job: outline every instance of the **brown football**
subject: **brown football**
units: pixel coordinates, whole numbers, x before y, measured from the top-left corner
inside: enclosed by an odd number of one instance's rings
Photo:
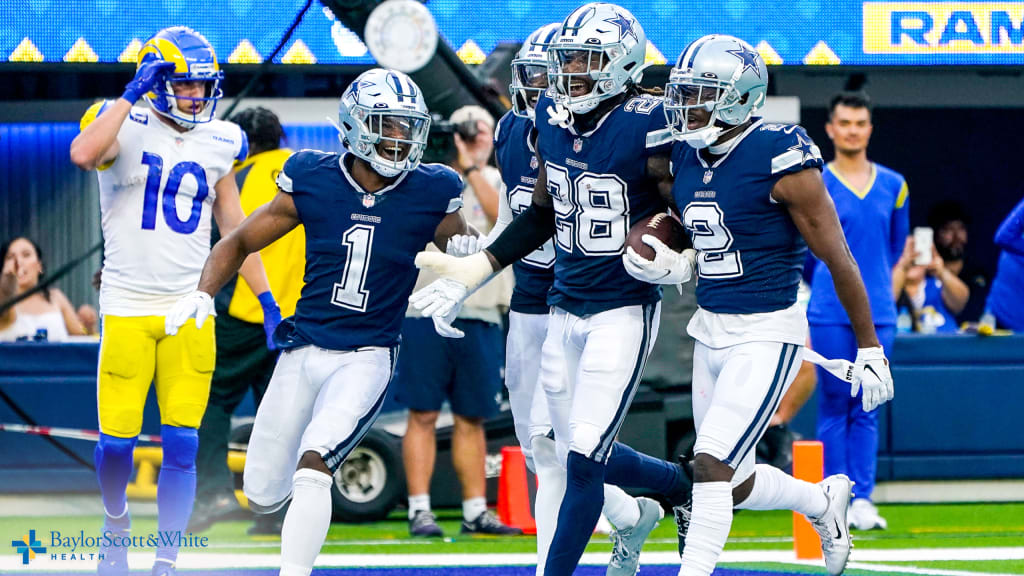
[[[656,237],[672,249],[681,251],[689,244],[686,240],[685,229],[679,220],[671,214],[660,212],[634,223],[626,239],[626,245],[631,247],[642,257],[652,261],[655,255],[654,250],[642,242],[641,237],[646,234]]]

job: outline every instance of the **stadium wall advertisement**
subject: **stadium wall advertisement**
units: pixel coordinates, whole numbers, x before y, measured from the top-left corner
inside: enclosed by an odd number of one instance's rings
[[[671,63],[689,42],[708,33],[733,34],[755,45],[769,65],[868,65],[1024,65],[1024,2],[898,2],[843,0],[801,0],[768,9],[753,0],[709,0],[698,4],[684,4],[676,0],[628,0],[619,3],[634,13],[651,43],[646,60],[653,64]],[[51,62],[102,63],[133,62],[142,41],[169,22],[189,25],[208,37],[223,63],[256,64],[264,60],[303,5],[303,0],[214,0],[203,10],[190,10],[187,3],[169,1],[113,0],[61,3],[59,17],[53,17],[57,4],[51,0],[0,3],[0,62]],[[494,0],[486,10],[474,9],[475,0],[428,0],[427,4],[445,38],[465,63],[480,63],[502,42],[520,42],[536,27],[562,18],[578,5],[577,0]],[[333,13],[318,2],[307,13],[289,43],[274,61],[279,64],[332,64],[367,65],[374,62],[358,35],[338,22]]]

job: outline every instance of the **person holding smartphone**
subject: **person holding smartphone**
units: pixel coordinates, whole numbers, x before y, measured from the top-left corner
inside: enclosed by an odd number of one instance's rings
[[[949,267],[934,243],[931,228],[915,228],[914,235],[907,237],[902,255],[893,269],[892,280],[893,295],[898,300],[904,299],[909,305],[916,320],[916,331],[923,333],[955,333],[959,327],[955,317],[965,308],[970,295],[970,288]]]
[[[867,289],[876,331],[887,357],[891,357],[897,318],[892,282],[895,267],[901,256],[909,230],[908,188],[903,175],[868,159],[867,148],[873,130],[871,100],[864,92],[842,92],[831,99],[826,130],[834,145],[835,157],[823,170],[823,179],[836,208],[850,249],[857,263]],[[819,401],[817,436],[825,445],[825,475],[847,474],[854,483],[854,498],[847,517],[848,523],[855,529],[885,529],[887,525],[871,501],[875,480],[878,439],[877,410],[864,412],[860,398],[850,398],[850,386],[818,367]],[[857,350],[855,336],[837,296],[829,269],[818,261],[807,266],[811,273],[811,297],[807,314],[814,350],[827,357],[854,360]]]

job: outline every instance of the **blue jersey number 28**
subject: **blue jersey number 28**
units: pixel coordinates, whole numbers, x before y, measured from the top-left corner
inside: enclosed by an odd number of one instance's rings
[[[162,210],[164,219],[170,229],[181,234],[190,234],[198,228],[200,222],[203,204],[209,193],[205,171],[202,166],[194,162],[186,161],[176,164],[170,171],[163,192]],[[147,230],[155,230],[157,215],[157,207],[160,197],[160,186],[163,169],[163,158],[156,154],[144,152],[142,156],[142,164],[148,166],[148,172],[145,188],[141,228]],[[188,219],[182,221],[178,216],[175,199],[183,178],[189,174],[196,180],[197,188]]]
[[[556,215],[556,241],[563,250],[571,253],[576,247],[587,256],[616,255],[621,253],[628,233],[626,185],[618,176],[586,172],[571,180],[568,170],[552,163],[547,163],[547,183]]]

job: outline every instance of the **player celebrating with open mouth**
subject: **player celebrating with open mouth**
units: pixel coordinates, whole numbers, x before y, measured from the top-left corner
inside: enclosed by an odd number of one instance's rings
[[[538,477],[536,516],[537,523],[538,575],[542,574],[557,523],[558,509],[565,489],[566,472],[556,453],[547,399],[540,383],[541,357],[549,319],[548,294],[554,281],[555,247],[550,239],[542,246],[513,265],[516,282],[511,301],[506,359],[506,383],[517,436],[528,466]],[[555,42],[562,25],[558,23],[544,26],[529,36],[512,62],[513,78],[510,88],[514,108],[499,121],[495,136],[495,159],[506,187],[499,199],[498,221],[488,237],[479,241],[473,236],[455,236],[449,254],[465,257],[486,246],[529,206],[540,167],[536,152],[535,107],[540,96],[548,87],[547,48]],[[644,543],[662,515],[659,503],[649,498],[633,498],[614,483],[659,494],[679,509],[688,504],[691,491],[690,478],[682,467],[637,452],[630,447],[617,442],[612,445],[603,493],[605,498],[602,511],[616,528],[611,535],[613,549],[607,572],[608,576],[633,576],[638,569],[639,555]]]
[[[200,324],[213,307],[210,298],[231,277],[247,254],[255,253],[302,223],[306,236],[306,281],[294,315],[283,322],[274,340],[283,350],[255,420],[246,460],[243,487],[251,507],[259,513],[275,512],[291,500],[282,528],[281,560],[283,576],[309,576],[330,525],[332,476],[376,420],[395,369],[402,320],[417,277],[414,257],[429,241],[444,249],[452,235],[471,233],[461,214],[463,182],[456,172],[440,164],[421,164],[431,120],[421,91],[407,75],[393,70],[373,69],[361,74],[345,91],[339,105],[339,137],[348,151],[341,155],[310,150],[293,153],[276,179],[281,192],[268,204],[254,211],[235,232],[222,239],[212,250],[196,292],[180,300],[167,320],[170,333],[194,316]]]
[[[433,253],[419,255],[416,262],[439,273],[442,278],[416,294],[412,302],[427,315],[443,318],[456,311],[460,300],[493,272],[532,254],[555,234],[554,281],[546,299],[551,308],[541,355],[540,381],[546,396],[559,465],[566,467],[566,487],[544,572],[548,576],[569,576],[576,567],[602,509],[604,483],[613,477],[637,474],[612,456],[614,442],[640,380],[644,364],[658,331],[660,288],[629,276],[620,259],[631,224],[666,209],[668,194],[660,197],[658,183],[668,176],[668,156],[671,140],[659,99],[642,93],[637,85],[643,73],[647,42],[642,28],[629,12],[611,3],[589,3],[573,11],[563,22],[557,37],[547,49],[552,90],[539,96],[536,103],[537,173],[529,205],[484,251],[462,258]],[[681,283],[689,278],[684,274],[675,277]]]

